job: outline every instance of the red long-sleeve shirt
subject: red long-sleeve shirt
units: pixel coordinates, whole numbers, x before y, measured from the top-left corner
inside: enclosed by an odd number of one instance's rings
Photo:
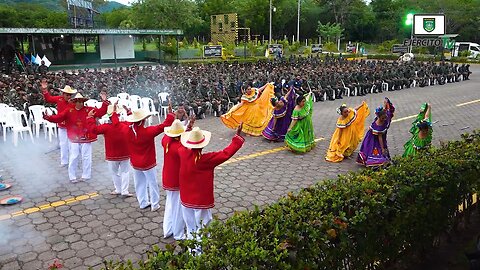
[[[65,100],[63,96],[52,96],[49,92],[48,90],[43,90],[43,94],[44,98],[47,103],[56,104],[58,113],[59,114],[66,110],[67,109],[74,106],[73,104],[68,102],[68,100]],[[59,128],[66,128],[65,123],[66,122],[59,122],[58,125]]]
[[[158,125],[146,127],[136,125],[132,123],[126,124],[120,124],[118,127],[122,135],[126,136],[130,158],[130,161],[133,168],[137,170],[149,170],[157,165],[156,160],[155,137],[162,133],[163,133],[165,127],[167,127],[171,125],[175,118],[173,113],[169,113],[164,122]],[[112,117],[112,123],[116,124],[118,121],[118,117]]]
[[[178,191],[179,189],[180,158],[178,151],[179,148],[182,147],[179,137],[172,138],[165,135],[162,139],[162,145],[164,149],[164,161],[162,173],[162,185],[163,189],[173,191]]]
[[[179,176],[180,184],[180,196],[182,205],[188,208],[203,209],[214,208],[214,168],[231,158],[242,146],[245,140],[240,136],[236,135],[228,146],[221,151],[202,154],[200,149],[189,149],[182,146],[178,149],[180,160],[180,172]]]
[[[129,155],[126,138],[118,130],[117,125],[113,124],[103,124],[97,126],[95,118],[87,118],[87,124],[89,131],[95,134],[103,134],[105,141],[105,159],[111,161],[121,161],[129,159]]]
[[[109,102],[105,101],[100,109],[85,106],[78,110],[73,106],[64,110],[61,114],[55,115],[45,116],[45,119],[51,122],[58,123],[65,122],[65,126],[67,130],[67,135],[70,141],[74,143],[88,143],[93,142],[97,140],[97,135],[89,131],[87,127],[87,116],[90,110],[96,110],[95,116],[99,117],[103,116],[106,112]]]

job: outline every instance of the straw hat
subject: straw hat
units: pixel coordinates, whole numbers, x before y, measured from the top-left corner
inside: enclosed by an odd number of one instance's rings
[[[132,114],[127,116],[126,119],[127,122],[138,122],[147,118],[151,116],[151,112],[150,114],[147,110],[141,109],[139,109],[134,111],[133,110]]]
[[[73,94],[77,93],[77,90],[71,88],[71,87],[67,85],[63,88],[65,89],[60,89],[60,91],[61,91],[68,94]]]
[[[80,100],[87,101],[88,99],[89,98],[85,97],[80,93],[76,93],[71,99],[72,101],[76,100]]]
[[[122,107],[117,106],[116,110],[114,107],[114,104],[110,104],[107,108],[107,115],[110,116],[114,113],[112,112],[117,112],[117,114],[120,114],[124,112],[124,108]]]
[[[207,131],[200,130],[200,128],[196,127],[195,127],[189,132],[185,132],[181,134],[181,141],[182,145],[188,148],[198,149],[199,148],[203,148],[208,145],[209,142],[211,138],[211,133]]]
[[[170,137],[177,137],[181,135],[181,134],[185,132],[185,127],[182,122],[178,119],[175,119],[170,127],[165,127],[164,131],[165,135],[169,136]]]

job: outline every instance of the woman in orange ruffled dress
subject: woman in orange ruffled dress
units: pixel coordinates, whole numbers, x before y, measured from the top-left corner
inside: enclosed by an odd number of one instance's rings
[[[350,157],[358,146],[364,135],[365,126],[364,125],[366,118],[370,112],[367,104],[364,100],[362,104],[355,108],[349,108],[344,104],[337,109],[337,113],[340,114],[336,124],[336,128],[331,140],[325,159],[330,162],[341,162],[346,157]]]
[[[229,112],[228,112],[220,117],[224,125],[232,129],[236,129],[241,122],[243,122],[243,131],[247,134],[254,136],[258,136],[262,135],[262,131],[266,128],[272,116],[273,107],[270,100],[274,95],[274,88],[273,84],[269,83],[260,88],[253,88],[249,84],[241,98],[241,103],[231,108]]]

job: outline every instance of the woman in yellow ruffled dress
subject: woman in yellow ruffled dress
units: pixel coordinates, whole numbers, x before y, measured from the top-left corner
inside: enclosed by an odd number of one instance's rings
[[[270,100],[274,95],[274,88],[273,84],[269,83],[260,88],[253,88],[249,84],[241,98],[241,102],[230,109],[230,111],[220,117],[224,125],[232,129],[236,129],[239,124],[243,122],[243,131],[247,134],[254,136],[258,136],[262,135],[262,131],[266,128],[272,116],[273,107]]]
[[[364,124],[365,121],[370,112],[367,104],[364,100],[362,104],[355,108],[349,108],[344,104],[337,109],[337,113],[340,114],[336,124],[336,128],[331,140],[325,159],[330,162],[341,162],[346,157],[351,156],[363,138],[365,129]]]

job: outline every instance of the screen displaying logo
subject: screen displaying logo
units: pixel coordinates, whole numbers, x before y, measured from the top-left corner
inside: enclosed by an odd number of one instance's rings
[[[435,18],[423,18],[423,26],[424,30],[430,33],[431,32],[434,30],[435,30]]]

